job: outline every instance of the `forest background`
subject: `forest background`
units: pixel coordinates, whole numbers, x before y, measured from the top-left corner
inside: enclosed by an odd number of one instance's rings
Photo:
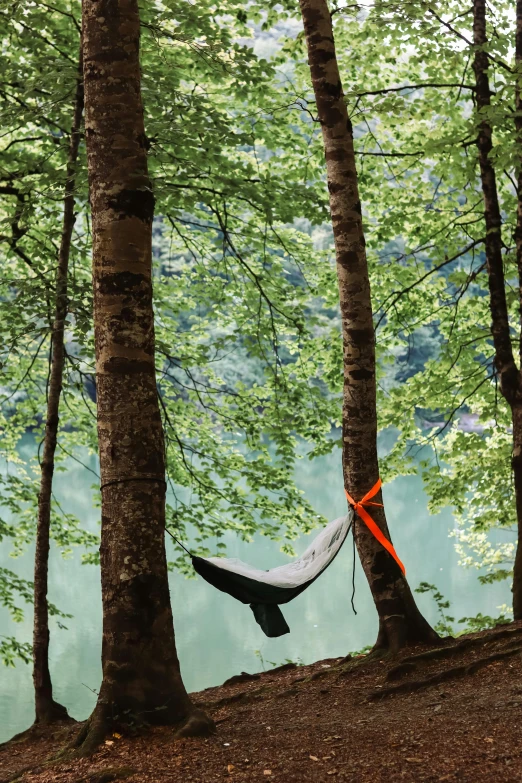
[[[338,453],[342,354],[320,130],[316,122],[299,21],[292,4],[267,11],[238,3],[183,5],[167,2],[142,10],[142,72],[150,166],[156,195],[154,242],[157,369],[167,443],[170,529],[200,555],[224,551],[233,534],[248,543],[258,533],[278,542],[288,556],[300,535],[325,522],[295,485],[302,455],[314,459]],[[511,578],[516,525],[511,467],[510,413],[500,394],[492,356],[483,243],[485,228],[474,134],[476,120],[467,40],[472,18],[463,3],[423,4],[376,3],[335,9],[335,34],[347,101],[354,126],[377,331],[380,425],[393,445],[382,464],[383,481],[421,471],[432,512],[450,505],[456,518],[456,544],[463,565],[477,566],[482,583]],[[2,412],[2,552],[18,555],[30,550],[35,531],[38,478],[37,465],[48,389],[50,320],[79,48],[79,4],[17,2],[0,12],[4,67],[0,85],[2,127],[0,177]],[[85,152],[82,142],[75,174],[75,220],[68,279],[65,379],[56,459],[66,472],[78,460],[96,474],[96,440],[90,276],[90,239]],[[493,103],[488,113],[496,142],[493,153],[505,226],[504,253],[514,331],[517,324],[514,254],[516,133],[512,110],[514,87],[503,66],[513,53],[514,14],[508,2],[488,6]],[[98,536],[53,497],[51,530],[56,547],[65,554],[78,547],[86,564],[97,565]],[[0,600],[14,621],[21,621],[33,596],[30,581],[20,576],[16,561],[1,561]],[[9,633],[0,643],[3,662],[20,666],[31,654],[27,636]],[[63,617],[59,594],[50,596],[57,626],[80,621]],[[178,548],[171,566],[189,574],[191,564]]]

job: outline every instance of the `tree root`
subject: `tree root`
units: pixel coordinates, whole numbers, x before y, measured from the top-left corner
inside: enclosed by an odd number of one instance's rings
[[[74,783],[111,783],[118,780],[123,780],[135,774],[138,770],[128,767],[121,767],[117,768],[109,768],[92,773],[86,777],[82,778]]]
[[[217,731],[215,722],[201,709],[194,708],[180,727],[176,732],[174,738],[177,739],[192,737],[207,737],[213,734]]]
[[[266,685],[260,687],[252,690],[243,691],[223,697],[216,701],[212,702],[198,702],[199,706],[203,708],[208,708],[217,709],[237,702],[245,703],[256,700],[266,693],[270,690]]]
[[[522,653],[522,647],[516,647],[503,651],[478,659],[471,663],[450,668],[424,679],[413,680],[386,688],[375,690],[370,693],[367,698],[368,702],[379,700],[396,694],[413,692],[436,685],[447,680],[474,674],[479,670],[492,663]]]
[[[250,674],[246,672],[241,672],[241,674],[232,676],[223,683],[222,687],[227,687],[231,686],[245,682],[253,681],[257,680],[261,678],[261,674],[258,673],[254,674]]]
[[[97,706],[92,714],[82,727],[79,732],[70,744],[69,744],[56,755],[56,760],[63,760],[71,758],[80,758],[92,755],[105,739],[115,728],[113,721],[104,714],[104,711]]]
[[[34,741],[47,736],[49,732],[57,731],[61,728],[65,729],[77,723],[78,722],[66,713],[66,716],[49,722],[36,721],[27,729],[16,734],[4,743],[0,743],[0,749],[14,743],[21,743],[27,741]]]
[[[493,633],[487,637],[477,637],[469,639],[464,639],[450,646],[441,647],[404,658],[400,663],[448,658],[463,651],[477,647],[483,647],[489,643],[508,638],[514,637],[522,634],[522,627],[510,630],[504,630]]]
[[[345,677],[357,672],[364,666],[375,661],[381,661],[389,657],[392,657],[392,653],[383,648],[373,648],[369,653],[363,656],[359,657],[346,656],[335,669],[330,669],[339,672],[338,677]]]

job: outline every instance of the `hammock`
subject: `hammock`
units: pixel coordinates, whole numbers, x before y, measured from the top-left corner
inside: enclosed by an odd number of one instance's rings
[[[276,637],[289,633],[290,630],[278,605],[291,601],[308,587],[321,575],[334,559],[345,541],[354,519],[354,513],[351,508],[348,514],[331,522],[319,533],[300,558],[291,563],[265,571],[253,567],[236,558],[203,558],[191,555],[194,569],[210,584],[245,604],[249,604],[256,620],[268,637]]]

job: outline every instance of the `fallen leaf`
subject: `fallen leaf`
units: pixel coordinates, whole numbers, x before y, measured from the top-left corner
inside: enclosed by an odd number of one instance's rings
[[[122,737],[122,735],[118,733],[113,733],[113,735],[112,736],[117,739],[121,739]]]
[[[315,755],[310,755],[309,758],[313,761],[317,762],[319,760],[318,757],[314,756]]]
[[[492,743],[494,742],[494,739],[490,737],[486,737],[484,740],[485,742]]]
[[[228,764],[227,766],[227,770],[229,774],[232,773],[235,768],[236,767],[232,764]]]
[[[329,775],[336,775],[337,773],[337,769],[333,769],[329,771],[326,773]]]
[[[265,769],[263,773],[263,774],[268,776],[271,775],[272,775],[272,771],[268,769]]]
[[[114,745],[114,741],[110,740],[106,740],[105,743],[107,746],[111,746]]]
[[[439,704],[434,707],[434,712],[436,712],[440,710],[441,709],[441,705]]]

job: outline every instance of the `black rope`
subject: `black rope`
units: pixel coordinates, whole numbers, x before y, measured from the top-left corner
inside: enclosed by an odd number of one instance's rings
[[[100,485],[100,491],[107,486],[112,485],[119,483],[125,483],[133,481],[149,481],[161,483],[165,484],[165,488],[167,485],[164,479],[152,477],[142,476],[132,476],[134,477],[118,478],[109,480]]]
[[[354,508],[350,502],[349,505],[352,510],[354,515],[349,527],[348,534],[352,529],[353,545],[353,552],[352,575],[352,590],[351,603],[352,609],[355,615],[357,615],[354,602],[355,594],[355,568],[356,554],[355,531],[355,519],[356,513]]]
[[[132,481],[154,481],[164,483],[167,487],[167,483],[164,479],[149,477],[134,476],[136,477],[130,477],[118,479],[112,479],[106,482],[100,486],[100,490],[109,485],[120,483],[124,483]],[[165,529],[166,531],[177,544],[192,558],[193,556],[191,552],[166,528]]]
[[[166,531],[177,544],[192,558],[193,556],[191,552],[170,532],[171,531],[166,528],[165,529]]]
[[[357,611],[356,611],[354,602],[355,594],[355,568],[356,554],[355,531],[355,527],[356,526],[352,525],[353,550],[352,580],[352,590],[351,603],[352,609],[355,615],[357,615]]]

